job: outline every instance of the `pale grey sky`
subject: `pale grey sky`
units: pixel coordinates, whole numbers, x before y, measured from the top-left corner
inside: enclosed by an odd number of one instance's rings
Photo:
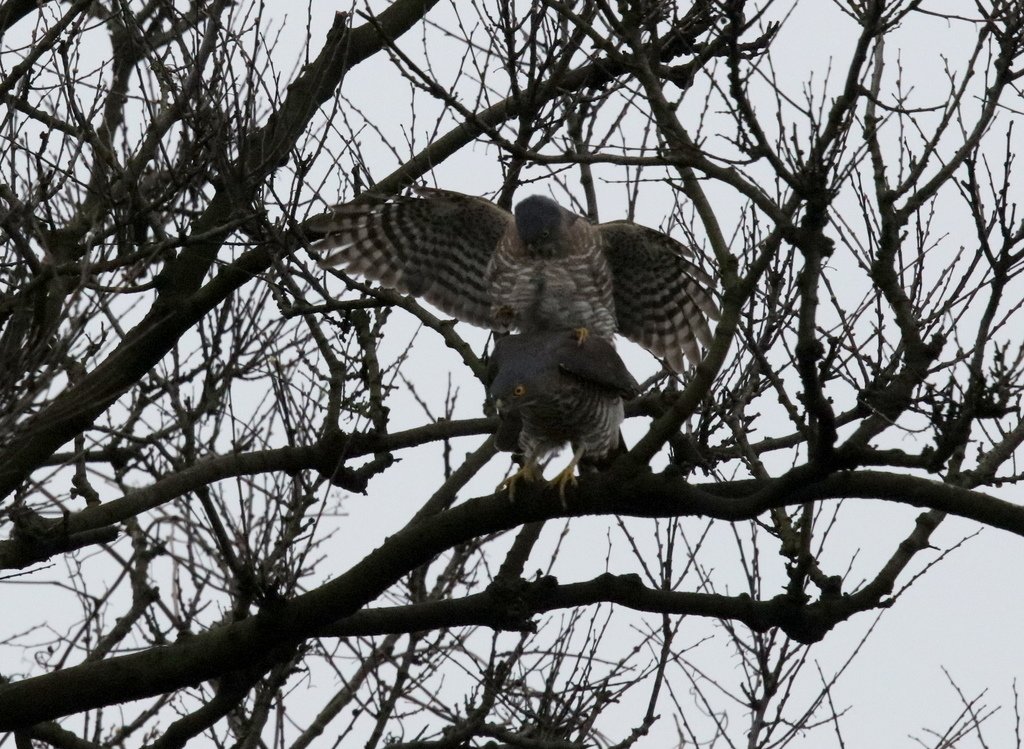
[[[913,586],[879,624],[831,694],[837,709],[848,711],[841,722],[847,747],[915,746],[910,736],[923,736],[922,726],[943,729],[961,709],[960,700],[943,673],[944,668],[969,698],[987,690],[983,703],[1004,706],[986,725],[990,747],[1011,746],[1013,733],[1012,685],[1024,672],[1024,651],[1019,642],[1024,615],[1024,540],[997,530],[984,530]],[[401,453],[397,466],[371,483],[368,495],[349,498],[323,572],[328,576],[344,571],[403,524],[440,481],[439,447]],[[830,2],[806,0],[772,9],[772,18],[789,14],[773,50],[774,69],[794,99],[800,100],[808,78],[819,85],[831,65],[831,91],[840,84],[857,29]],[[920,15],[885,48],[890,77],[901,60],[905,87],[914,89],[913,101],[921,107],[939,105],[949,96],[944,70],[960,71],[973,42],[965,27]],[[409,123],[409,87],[383,59],[358,67],[345,82],[342,94],[398,146],[401,158],[428,143],[437,106],[421,93],[416,96],[417,121]],[[912,529],[917,510],[892,504],[847,500],[823,561],[839,574],[856,555],[846,588],[874,570]],[[635,572],[638,567],[613,517],[570,520],[554,572],[562,582],[589,579],[604,571]],[[414,374],[417,391],[430,395],[437,414],[450,379],[460,390],[457,417],[479,417],[484,391],[431,332],[419,334],[404,372]],[[282,19],[282,39],[273,56],[279,70],[291,70],[311,16],[313,55],[341,3],[314,2],[307,7],[282,0],[268,0],[266,17]],[[466,193],[491,194],[501,184],[494,149],[480,142],[437,169],[437,184]],[[45,620],[59,630],[63,609],[42,609],[33,580],[60,577],[62,561],[54,569],[38,571],[2,589],[8,616],[3,637]],[[741,592],[745,585],[731,528],[719,523],[702,558],[726,592]],[[810,655],[830,675],[847,659],[875,618],[868,612],[836,628]],[[699,647],[692,656],[725,685],[735,688],[741,680],[727,648],[711,643]],[[381,356],[389,361],[405,353],[418,325],[407,313],[395,310],[387,328]],[[328,669],[314,667],[312,680],[298,686],[311,694],[298,702],[312,717],[335,685]],[[950,518],[933,538],[938,550],[920,556],[921,564],[979,528],[976,523]],[[393,428],[421,425],[426,418],[409,394],[400,389],[391,400]],[[464,497],[490,493],[509,467],[508,455],[501,455],[465,489]],[[652,189],[640,222],[660,226],[675,206],[671,193]],[[973,242],[973,231],[962,210],[939,218],[948,229],[950,249]],[[382,177],[399,163],[367,130],[360,143]],[[622,345],[623,356],[638,380],[658,370],[656,361],[636,346]],[[621,186],[602,182],[597,191],[603,220],[620,218]],[[675,734],[667,700],[659,723],[639,746],[670,747]],[[440,35],[430,34],[430,53],[440,72],[451,73],[460,62]],[[709,188],[726,227],[731,228],[743,207],[728,190]],[[326,200],[347,199],[321,162],[309,180]],[[526,571],[547,566],[547,555],[566,525],[552,522]],[[814,748],[839,745],[827,727],[810,733],[795,746]],[[615,613],[612,620],[625,642],[632,642],[636,614]],[[682,637],[695,641],[719,625],[694,619],[683,626]],[[666,521],[628,520],[635,537],[654,536]],[[3,672],[18,671],[17,650],[0,648]],[[555,184],[541,181],[518,195],[549,192],[563,199]],[[463,326],[464,336],[482,351],[487,333]],[[429,17],[442,26],[451,21],[452,11],[444,2]],[[633,441],[645,430],[643,419],[626,423],[627,441]],[[403,49],[418,57],[420,30],[403,39]],[[841,290],[857,300],[861,275],[851,272],[851,285]],[[474,450],[481,438],[456,440],[455,452]],[[628,702],[621,706],[627,723],[644,705]],[[695,538],[705,522],[691,519],[682,524]],[[811,667],[804,676],[808,696],[818,689]],[[831,263],[838,269],[851,260],[840,247]],[[1021,490],[1012,487],[997,493],[1019,503]],[[958,3],[925,3],[925,7],[958,7]],[[789,464],[781,462],[768,468],[783,471]],[[765,564],[769,578],[780,570]],[[684,696],[690,686],[676,683]],[[402,146],[410,136],[413,149]]]

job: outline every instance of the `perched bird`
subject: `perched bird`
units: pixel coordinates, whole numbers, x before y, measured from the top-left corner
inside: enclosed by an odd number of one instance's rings
[[[639,387],[608,339],[590,335],[581,341],[574,331],[564,329],[512,335],[499,339],[495,345],[488,367],[489,394],[494,400],[501,422],[496,438],[497,448],[504,450],[521,451],[526,459],[523,467],[498,488],[507,487],[513,499],[517,480],[537,480],[541,477],[540,460],[569,442],[574,450],[571,462],[553,479],[564,505],[566,484],[575,482],[574,468],[582,460],[598,464],[614,456],[622,444],[619,429],[624,417],[623,400],[637,396]]]
[[[713,279],[689,259],[693,251],[663,233],[624,220],[595,224],[542,196],[530,196],[516,205],[514,215],[482,198],[442,190],[415,188],[415,195],[347,203],[307,220],[303,226],[325,266],[339,266],[405,292],[418,295],[458,319],[498,331],[576,329],[579,339],[591,334],[608,338],[617,332],[647,348],[678,372],[701,357],[698,342],[707,346],[712,338],[707,320],[718,320]]]

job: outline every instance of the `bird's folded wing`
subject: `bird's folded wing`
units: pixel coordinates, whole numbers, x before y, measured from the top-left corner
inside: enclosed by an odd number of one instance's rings
[[[631,399],[639,393],[640,386],[628,370],[610,341],[596,336],[591,336],[581,343],[570,335],[561,337],[557,350],[558,365],[561,371],[589,384],[600,388],[625,399]]]

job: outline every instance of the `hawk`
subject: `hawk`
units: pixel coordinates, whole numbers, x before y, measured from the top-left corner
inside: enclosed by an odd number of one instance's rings
[[[524,332],[570,328],[608,338],[617,332],[664,358],[675,371],[683,371],[687,358],[696,364],[701,356],[698,343],[708,346],[712,338],[707,320],[718,320],[713,279],[690,259],[693,251],[661,232],[626,221],[595,224],[543,196],[531,196],[516,204],[514,215],[485,199],[444,190],[415,188],[415,195],[346,203],[303,223],[324,266],[340,266],[403,292],[420,296],[455,318],[501,332],[513,330]]]
[[[581,341],[571,329],[510,335],[496,341],[488,366],[489,394],[495,403],[501,422],[496,438],[498,449],[523,452],[525,460],[523,467],[498,488],[508,487],[511,499],[518,479],[537,480],[541,477],[540,461],[569,442],[573,450],[571,462],[553,479],[564,505],[566,484],[575,482],[574,468],[582,460],[598,464],[611,458],[622,448],[619,428],[624,418],[623,400],[637,396],[639,387],[608,339],[590,335]]]

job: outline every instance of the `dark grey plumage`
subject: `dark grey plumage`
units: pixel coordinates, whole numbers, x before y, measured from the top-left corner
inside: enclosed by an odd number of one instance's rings
[[[523,244],[532,249],[534,254],[541,256],[554,256],[558,253],[559,235],[564,218],[564,211],[556,202],[547,197],[534,195],[526,198],[517,204],[514,210],[516,229]]]
[[[542,196],[532,196],[517,204],[514,215],[484,199],[443,190],[416,188],[416,195],[352,202],[307,220],[304,226],[325,266],[337,265],[408,293],[419,295],[454,317],[498,331],[516,330],[523,332],[577,327],[597,336],[610,337],[617,331],[662,357],[678,372],[701,357],[698,342],[708,346],[712,336],[707,321],[718,319],[713,279],[689,259],[693,251],[662,233],[624,220],[595,225]]]
[[[555,479],[563,499],[565,484],[575,480],[574,469],[582,458],[596,463],[609,458],[620,446],[619,428],[623,419],[623,399],[633,398],[640,388],[608,340],[588,335],[583,341],[571,330],[555,330],[508,336],[497,341],[488,367],[489,393],[494,400],[502,423],[496,437],[498,449],[522,451],[526,460],[523,468],[505,483],[513,493],[515,481],[521,478],[532,480],[540,477],[539,463],[550,453],[570,442],[574,457]]]

